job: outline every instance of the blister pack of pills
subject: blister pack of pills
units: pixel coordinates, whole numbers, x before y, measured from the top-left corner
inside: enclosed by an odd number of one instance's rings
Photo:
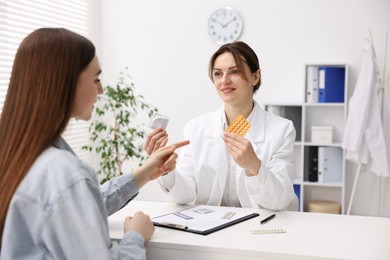
[[[226,130],[226,132],[231,132],[241,136],[244,136],[249,130],[251,126],[249,122],[246,120],[244,116],[240,114],[234,120],[229,126]]]
[[[286,233],[286,230],[282,229],[253,229],[255,230],[250,230],[251,233],[256,235],[267,234],[273,234]]]

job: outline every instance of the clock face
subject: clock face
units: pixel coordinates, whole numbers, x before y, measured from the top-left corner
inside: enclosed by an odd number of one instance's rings
[[[229,7],[225,7],[217,10],[211,15],[209,19],[208,26],[209,33],[212,39],[218,44],[223,44],[227,43],[232,42],[238,39],[241,34],[243,27],[243,23],[241,18],[236,11]]]

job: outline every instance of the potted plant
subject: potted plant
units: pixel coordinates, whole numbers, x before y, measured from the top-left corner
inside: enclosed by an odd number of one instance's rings
[[[118,175],[122,175],[125,162],[139,165],[146,159],[146,155],[143,150],[144,139],[146,135],[145,126],[145,120],[151,118],[154,113],[158,112],[158,109],[146,103],[142,95],[136,95],[134,86],[126,67],[126,72],[121,72],[115,86],[107,85],[104,89],[104,93],[98,97],[94,110],[95,116],[89,128],[92,144],[83,146],[82,149],[94,152],[98,155],[100,167],[97,172],[101,184]]]

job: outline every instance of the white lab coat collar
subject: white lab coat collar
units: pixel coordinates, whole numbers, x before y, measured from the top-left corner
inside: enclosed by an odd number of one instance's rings
[[[265,133],[265,128],[266,124],[265,113],[258,104],[254,101],[254,108],[252,113],[253,113],[252,117],[250,121],[251,127],[247,133],[245,137],[250,141],[255,143],[264,141]]]

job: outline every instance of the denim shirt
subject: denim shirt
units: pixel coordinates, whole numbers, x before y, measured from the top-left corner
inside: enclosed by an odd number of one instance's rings
[[[3,233],[1,245],[0,259],[102,259],[146,259],[143,236],[135,232],[126,232],[119,244],[110,240],[107,217],[124,206],[137,194],[139,189],[132,175],[128,174],[120,176],[105,184],[100,187],[95,173],[93,169],[77,158],[65,141],[61,139],[56,145],[45,150],[35,161],[12,197],[8,210]]]

